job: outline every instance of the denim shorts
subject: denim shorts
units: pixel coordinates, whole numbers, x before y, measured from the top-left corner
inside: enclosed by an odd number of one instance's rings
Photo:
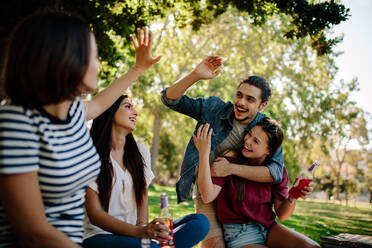
[[[268,233],[268,229],[260,224],[255,222],[250,222],[247,224],[223,224],[224,239],[227,247],[230,248],[239,248],[251,244],[258,244],[265,245],[266,243]]]

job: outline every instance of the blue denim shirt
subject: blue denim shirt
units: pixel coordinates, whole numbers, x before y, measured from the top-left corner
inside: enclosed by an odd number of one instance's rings
[[[195,99],[184,95],[178,99],[173,100],[166,97],[166,89],[162,91],[162,102],[168,107],[173,110],[191,117],[198,121],[194,133],[196,134],[198,127],[202,124],[209,123],[213,130],[211,142],[211,151],[217,148],[220,143],[228,136],[232,129],[234,117],[233,106],[232,102],[223,102],[219,97],[199,98]],[[190,197],[191,187],[195,179],[195,169],[199,162],[199,154],[191,137],[188,143],[181,167],[180,177],[176,185],[178,203],[185,201]],[[280,183],[282,179],[283,167],[283,150],[281,146],[273,157],[270,163],[266,165],[269,169],[275,183]],[[262,118],[266,116],[262,113],[258,113],[252,122],[247,126],[246,130],[250,130]]]

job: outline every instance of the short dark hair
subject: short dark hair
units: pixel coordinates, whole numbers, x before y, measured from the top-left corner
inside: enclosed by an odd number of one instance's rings
[[[65,100],[71,100],[81,94],[79,87],[87,70],[89,64],[90,54],[91,30],[88,24],[79,18],[71,16],[65,13],[57,12],[44,11],[26,18],[18,25],[13,32],[9,42],[2,75],[2,86],[5,96],[14,104],[26,107],[39,107],[43,105],[56,104]]]
[[[258,76],[249,76],[249,77],[241,82],[240,83],[238,86],[238,88],[241,84],[246,83],[261,89],[261,98],[262,102],[265,102],[269,100],[271,96],[271,91],[270,86],[267,81],[263,78]]]

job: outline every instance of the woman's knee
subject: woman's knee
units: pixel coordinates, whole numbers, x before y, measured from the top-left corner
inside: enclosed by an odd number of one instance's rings
[[[307,240],[305,241],[301,244],[300,245],[299,247],[308,248],[320,248],[319,244],[312,240],[310,241],[311,240]]]
[[[313,240],[308,237],[304,235],[298,240],[298,241],[296,245],[296,247],[309,248],[320,248],[319,244]]]
[[[219,237],[213,237],[207,240],[203,240],[201,244],[200,243],[201,248],[226,248],[224,240],[222,236],[217,236]]]
[[[304,248],[318,248],[320,247],[318,243],[313,240],[305,235],[278,223],[272,226],[269,232],[267,242],[269,247],[281,247],[291,247],[295,248],[299,247]]]

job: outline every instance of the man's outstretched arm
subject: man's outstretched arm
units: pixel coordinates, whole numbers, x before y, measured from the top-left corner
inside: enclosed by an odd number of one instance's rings
[[[253,166],[236,164],[228,162],[225,158],[221,157],[217,158],[213,164],[212,163],[211,172],[212,176],[219,177],[225,177],[231,175],[235,175],[252,181],[266,183],[280,183],[282,179],[283,171],[283,150],[281,146],[271,160],[270,163],[264,166]]]
[[[218,56],[209,56],[202,61],[196,68],[185,76],[178,80],[171,86],[166,90],[166,94],[167,98],[174,100],[179,98],[183,96],[189,88],[197,82],[201,80],[207,79],[211,79],[215,77],[219,74],[220,70],[217,69],[222,65],[222,58]]]

